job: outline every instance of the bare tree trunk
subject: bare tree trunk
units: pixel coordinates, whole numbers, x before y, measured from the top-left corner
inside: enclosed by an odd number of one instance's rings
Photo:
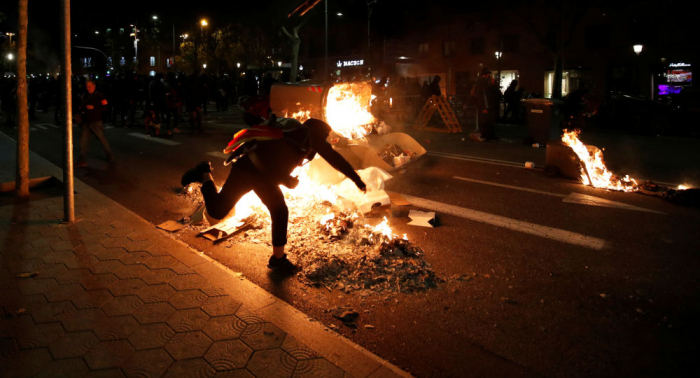
[[[558,53],[555,58],[555,67],[552,90],[552,98],[558,99],[562,99],[562,91],[563,69],[561,56]]]
[[[301,40],[298,34],[298,30],[304,25],[304,21],[302,23],[292,29],[292,33],[289,33],[283,25],[282,30],[284,33],[290,40],[292,47],[292,54],[290,76],[290,82],[295,82],[298,75],[298,58]]]
[[[16,197],[22,199],[27,199],[29,195],[29,126],[28,113],[26,67],[27,32],[28,20],[28,0],[19,0],[19,28],[18,33],[17,88],[18,123],[17,156],[16,187]]]

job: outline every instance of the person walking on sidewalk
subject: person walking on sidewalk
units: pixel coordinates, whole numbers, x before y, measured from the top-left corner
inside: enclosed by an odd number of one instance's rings
[[[235,156],[239,149],[244,151],[231,166],[231,170],[220,192],[211,175],[211,163],[205,160],[185,173],[180,181],[184,187],[196,181],[202,183],[201,191],[203,196],[207,213],[210,217],[221,219],[225,218],[244,194],[253,190],[270,212],[273,253],[269,260],[268,268],[277,271],[290,273],[296,271],[297,267],[288,260],[284,250],[287,240],[288,208],[279,184],[293,189],[299,181],[291,176],[291,172],[305,160],[311,161],[318,152],[331,166],[351,179],[359,189],[366,192],[366,185],[352,167],[327,141],[331,128],[327,123],[316,119],[309,119],[302,125],[296,122],[297,126],[283,132],[281,128],[265,126],[244,130],[236,135],[226,151],[233,150]],[[249,132],[253,136],[247,137],[243,132]]]
[[[81,130],[80,153],[79,159],[76,167],[87,167],[87,154],[89,150],[90,140],[93,134],[97,137],[105,152],[107,161],[111,164],[114,160],[111,149],[104,132],[103,115],[107,108],[108,103],[104,95],[96,90],[95,81],[89,80],[86,84],[87,93],[82,98],[81,110],[82,114]]]

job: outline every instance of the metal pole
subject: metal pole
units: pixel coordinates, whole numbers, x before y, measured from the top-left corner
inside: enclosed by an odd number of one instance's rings
[[[61,14],[62,20],[62,56],[61,75],[63,79],[62,86],[63,96],[62,111],[64,130],[64,145],[65,149],[64,154],[64,222],[71,223],[75,222],[74,208],[73,157],[72,132],[72,88],[71,77],[72,73],[71,62],[71,42],[70,13],[70,0],[62,0]]]
[[[328,0],[325,0],[325,55],[325,70],[324,68],[325,75],[324,82],[328,80],[329,80],[328,63],[328,47],[329,43],[328,32]]]

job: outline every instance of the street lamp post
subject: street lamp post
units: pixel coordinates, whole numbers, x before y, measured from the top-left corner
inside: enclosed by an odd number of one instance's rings
[[[644,45],[638,44],[635,45],[633,45],[633,51],[635,52],[636,56],[635,73],[636,85],[636,89],[638,94],[641,94],[641,88],[639,74],[639,60],[640,60],[639,56],[642,51]]]

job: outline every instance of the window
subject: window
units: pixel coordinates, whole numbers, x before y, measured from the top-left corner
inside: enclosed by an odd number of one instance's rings
[[[427,55],[429,51],[429,43],[421,43],[423,44],[419,44],[418,49],[419,54],[423,56]]]
[[[482,54],[485,52],[485,48],[486,42],[484,37],[476,37],[478,38],[473,38],[471,42],[471,54],[473,55],[477,55]]]
[[[152,56],[150,58],[150,66],[153,67],[155,66],[155,58],[156,57]]]
[[[515,34],[511,34],[513,35],[504,35],[502,39],[503,47],[503,49],[502,49],[504,53],[518,53],[519,51],[519,35]]]
[[[449,41],[443,41],[443,56],[447,57],[451,57],[454,56],[455,52],[455,41],[451,41],[447,40]]]

